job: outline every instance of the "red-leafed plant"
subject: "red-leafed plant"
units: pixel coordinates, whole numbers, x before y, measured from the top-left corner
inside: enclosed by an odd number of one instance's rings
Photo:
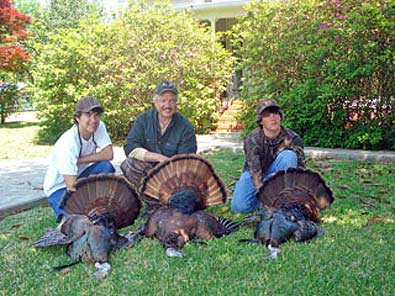
[[[23,65],[30,60],[28,55],[20,45],[23,40],[29,35],[26,30],[26,26],[31,22],[31,18],[12,7],[12,2],[9,0],[0,0],[0,71],[21,72]]]

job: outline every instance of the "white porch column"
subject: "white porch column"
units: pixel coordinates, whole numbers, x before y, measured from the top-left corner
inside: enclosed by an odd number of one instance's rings
[[[215,39],[216,29],[216,19],[215,17],[211,17],[210,19],[209,17],[209,21],[211,24],[211,36],[213,40]]]

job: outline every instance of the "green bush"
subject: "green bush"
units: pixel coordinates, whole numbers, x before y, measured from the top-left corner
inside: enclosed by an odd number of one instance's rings
[[[18,92],[17,84],[12,82],[2,82],[0,79],[0,124],[4,124],[6,119],[12,112],[16,111],[19,97]]]
[[[244,117],[247,128],[252,128],[254,119],[253,106],[260,97],[276,97],[285,110],[286,116],[285,125],[292,127],[302,135],[306,145],[315,146],[375,149],[395,149],[394,140],[394,129],[390,128],[395,122],[395,76],[395,0],[358,0],[342,1],[336,0],[316,1],[295,0],[293,1],[254,1],[247,7],[247,13],[237,28],[235,42],[243,44],[238,53],[241,57],[241,67],[243,71],[243,96],[249,104],[251,109]]]
[[[76,101],[86,94],[94,95],[102,104],[106,111],[104,120],[113,139],[124,139],[129,129],[129,122],[143,111],[151,107],[152,95],[156,84],[161,80],[171,80],[177,83],[180,91],[179,104],[180,111],[191,120],[198,132],[207,132],[214,126],[217,109],[220,103],[219,96],[223,91],[232,72],[233,60],[229,53],[217,41],[213,40],[207,30],[187,14],[172,11],[166,6],[158,6],[154,8],[147,8],[145,4],[140,3],[130,6],[120,19],[110,24],[92,23],[81,24],[77,29],[60,29],[56,35],[49,36],[47,43],[42,46],[33,72],[35,95],[34,100],[38,115],[43,120],[45,127],[41,135],[42,139],[53,141],[72,123],[72,115]]]

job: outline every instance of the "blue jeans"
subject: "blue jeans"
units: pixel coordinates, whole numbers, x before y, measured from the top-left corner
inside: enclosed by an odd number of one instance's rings
[[[100,161],[93,164],[84,170],[78,177],[78,179],[81,178],[89,176],[95,174],[101,174],[99,173],[108,174],[113,173],[115,172],[115,168],[113,166],[110,161]],[[56,216],[62,215],[66,216],[69,215],[58,207],[61,199],[63,195],[66,190],[66,188],[60,188],[54,192],[48,197],[50,206],[51,206]]]
[[[251,212],[261,207],[262,203],[256,198],[256,189],[253,183],[251,175],[248,171],[244,171],[241,175],[240,179],[237,181],[231,202],[231,209],[233,212],[240,213]],[[297,167],[298,161],[296,153],[290,150],[281,151],[274,161],[268,169],[263,175],[263,179],[266,179],[270,174],[275,173],[281,170],[286,170],[290,167]]]

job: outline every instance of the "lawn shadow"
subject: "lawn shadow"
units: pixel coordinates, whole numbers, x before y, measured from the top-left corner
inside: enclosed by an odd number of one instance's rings
[[[14,129],[27,127],[38,126],[41,124],[39,122],[35,122],[19,121],[14,121],[12,122],[7,122],[3,124],[0,124],[0,128],[10,128]]]

